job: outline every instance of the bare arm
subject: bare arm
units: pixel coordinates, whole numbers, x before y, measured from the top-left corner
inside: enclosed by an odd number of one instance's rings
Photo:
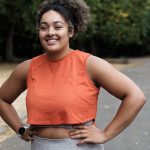
[[[3,120],[16,132],[18,131],[18,130],[23,124],[17,113],[12,105],[11,105],[16,98],[26,89],[26,78],[30,62],[31,61],[26,61],[17,66],[10,76],[4,83],[0,88],[0,114]]]
[[[99,85],[108,91],[108,92],[116,97],[122,101],[120,106],[115,116],[111,122],[107,125],[105,129],[101,130],[97,128],[86,127],[82,126],[78,128],[78,130],[70,132],[70,136],[73,138],[85,138],[78,143],[78,144],[82,144],[87,142],[98,143],[104,143],[115,137],[117,135],[131,123],[134,119],[144,104],[145,102],[145,97],[143,93],[135,83],[125,75],[118,71],[107,62],[99,58],[94,56],[90,56],[87,61],[87,69],[89,76],[90,77],[92,81],[96,81]]]
[[[145,102],[145,97],[143,93],[135,83],[125,75],[118,71],[107,62],[99,58],[92,56],[91,56],[88,61],[88,71],[92,79],[99,83],[99,84],[111,94],[123,101],[122,102],[114,118],[108,125],[104,130],[104,132],[107,138],[105,140],[107,141],[113,138],[129,125],[134,119],[144,104]]]

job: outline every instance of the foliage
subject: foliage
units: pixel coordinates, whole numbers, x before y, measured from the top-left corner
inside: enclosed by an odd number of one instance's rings
[[[19,25],[23,27],[24,27],[23,30],[28,31],[33,31],[35,27],[35,19],[37,7],[38,5],[42,0],[35,0],[37,1],[31,0],[17,0],[13,1],[5,0],[0,0],[0,15],[4,17],[7,24],[12,24]]]
[[[95,50],[95,53],[99,53],[99,49],[105,47],[105,50],[109,45],[115,47],[116,49],[122,45],[125,47],[128,45],[147,46],[147,51],[149,51],[150,44],[150,0],[105,0],[85,0],[90,7],[91,11],[92,20],[90,24],[86,33],[81,33],[81,36],[78,36],[74,43],[75,43],[77,48],[91,49]],[[1,19],[0,28],[0,51],[1,49],[0,55],[5,52],[6,43],[9,34],[13,29],[14,33],[13,43],[14,45],[14,53],[22,52],[25,56],[35,53],[34,49],[36,44],[37,45],[35,41],[36,37],[35,30],[36,13],[37,7],[42,0],[17,0],[13,1],[7,0],[0,0],[0,15]],[[110,49],[106,52],[110,53],[111,51]]]
[[[101,22],[98,22],[99,29],[99,33],[105,38],[110,38],[108,39],[110,42],[114,42],[117,44],[128,44],[133,43],[142,44],[148,36],[148,32],[150,28],[147,15],[150,14],[150,10],[147,6],[147,0],[140,1],[136,0],[131,0],[133,1],[127,0],[119,0],[118,2],[116,1],[109,1],[109,5],[106,5],[106,3],[101,3],[99,6],[99,13],[100,14],[96,15],[100,17]]]
[[[1,51],[6,47],[8,37],[12,29],[13,29],[13,44],[15,47],[14,52],[16,52],[18,48],[18,53],[22,53],[20,51],[24,52],[23,51],[25,47],[31,47],[32,50],[35,40],[34,41],[35,35],[35,27],[36,13],[37,7],[42,0],[35,0],[37,1],[31,0],[18,0],[14,1],[4,0],[0,0],[0,17],[2,18],[2,22],[0,25],[0,31],[2,35],[0,38],[1,43],[3,40],[3,47],[0,47]],[[28,46],[24,44],[28,43]]]
[[[138,0],[108,0],[97,0],[93,1],[89,0],[86,0],[87,2],[91,7],[92,17],[92,21],[90,25],[88,32],[87,30],[88,35],[95,37],[98,37],[106,42],[107,44],[115,46],[115,47],[121,45],[129,45],[133,44],[138,45],[142,45],[146,44],[150,42],[149,35],[150,37],[150,0],[142,0],[144,1]]]

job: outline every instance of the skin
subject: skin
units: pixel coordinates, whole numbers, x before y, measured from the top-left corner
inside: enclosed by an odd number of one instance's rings
[[[71,31],[69,28],[68,24],[62,16],[58,13],[55,11],[51,10],[47,12],[42,16],[40,25],[39,30],[39,35],[40,41],[43,47],[47,52],[48,56],[50,60],[54,60],[54,61],[62,58],[66,55],[71,51],[72,51],[69,46],[69,42],[68,42],[70,38],[74,35],[74,33],[73,28]]]
[[[86,143],[86,142],[99,143],[99,144],[104,143],[115,137],[117,135],[131,123],[134,119],[144,104],[145,102],[145,97],[143,93],[135,83],[125,75],[118,71],[107,62],[101,59],[94,56],[90,56],[87,61],[87,70],[89,74],[91,79],[92,79],[98,83],[111,94],[121,100],[122,102],[115,116],[111,122],[107,125],[105,129],[99,129],[95,127],[87,126],[86,127],[82,126],[78,127],[79,128],[75,131],[70,132],[70,137],[73,138],[85,138],[79,142],[78,145]]]
[[[77,145],[83,144],[88,142],[95,143],[104,143],[108,141],[116,136],[132,122],[146,101],[143,92],[139,88],[133,81],[123,74],[118,71],[114,68],[109,63],[104,60],[94,56],[90,56],[87,60],[87,70],[89,77],[92,81],[96,81],[99,85],[105,89],[111,94],[120,99],[122,102],[115,116],[111,122],[103,129],[96,128],[95,126],[80,126],[76,127],[76,130],[71,130],[69,133],[70,138],[81,139]],[[39,31],[39,36],[42,46],[46,50],[49,60],[54,61],[58,60],[62,58],[73,50],[69,47],[69,39],[74,35],[73,29],[71,30],[69,29],[68,24],[62,16],[58,13],[54,11],[50,10],[42,16]],[[11,105],[18,96],[27,88],[26,85],[27,74],[29,69],[29,67],[31,60],[27,60],[16,67],[8,79],[3,84],[0,89],[0,114],[4,121],[16,132],[17,132],[20,127],[24,125],[17,113],[12,105]],[[31,130],[29,128],[26,133],[21,137],[26,141],[31,141],[33,135],[37,133]]]

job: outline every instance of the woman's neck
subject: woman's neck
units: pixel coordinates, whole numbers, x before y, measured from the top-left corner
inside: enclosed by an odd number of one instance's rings
[[[49,60],[52,61],[57,61],[61,59],[67,55],[72,51],[74,50],[69,48],[68,49],[59,51],[57,52],[46,52]]]

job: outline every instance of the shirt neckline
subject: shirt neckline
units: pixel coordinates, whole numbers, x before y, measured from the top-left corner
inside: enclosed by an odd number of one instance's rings
[[[57,63],[62,61],[69,57],[71,55],[77,52],[79,50],[72,50],[72,51],[68,53],[68,54],[61,58],[57,60],[49,60],[48,57],[47,53],[45,53],[45,56],[48,62],[51,63]]]

